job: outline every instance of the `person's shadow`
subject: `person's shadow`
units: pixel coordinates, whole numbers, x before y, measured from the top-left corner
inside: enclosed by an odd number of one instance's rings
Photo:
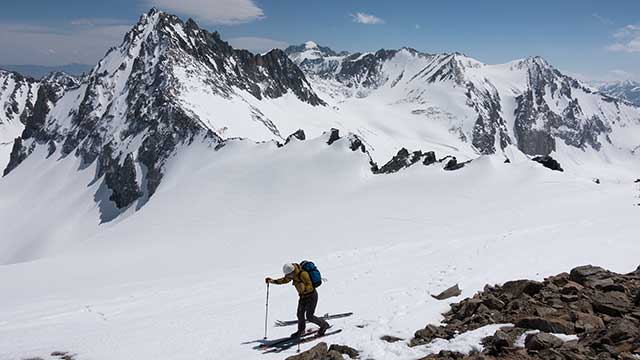
[[[242,342],[241,345],[245,345],[256,344],[258,344],[253,347],[253,349],[258,350],[266,350],[268,345],[275,343],[281,343],[291,339],[290,337],[282,337],[284,338],[268,339],[263,339],[265,338]]]

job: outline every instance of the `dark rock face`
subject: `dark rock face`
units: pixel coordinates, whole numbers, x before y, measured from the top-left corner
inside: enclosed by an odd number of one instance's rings
[[[550,169],[553,170],[562,172],[564,171],[559,163],[549,155],[544,155],[546,156],[537,156],[532,159],[532,160],[541,164],[545,167]]]
[[[303,130],[300,129],[288,136],[285,142],[285,145],[289,143],[294,138],[298,140],[303,141],[306,139],[306,136]]]
[[[407,168],[419,162],[426,166],[430,165],[436,162],[436,157],[434,151],[430,151],[423,153],[420,149],[411,153],[405,148],[401,148],[395,156],[378,170],[373,172],[377,173],[390,174],[400,171],[405,168]]]
[[[110,198],[116,205],[119,208],[124,208],[130,205],[142,195],[140,188],[137,183],[136,178],[136,172],[133,158],[131,154],[127,154],[122,165],[111,159],[108,160],[109,163],[105,171],[105,183],[112,191]]]
[[[640,272],[636,271],[628,274],[617,274],[598,267],[588,265],[575,268],[571,272],[549,277],[542,282],[527,280],[510,281],[501,286],[485,286],[484,290],[473,297],[451,305],[451,310],[445,314],[445,326],[429,325],[416,333],[411,341],[412,346],[425,344],[436,338],[450,339],[454,334],[473,330],[490,324],[507,323],[515,324],[515,328],[502,328],[492,336],[483,339],[484,350],[481,354],[461,355],[466,359],[482,357],[513,359],[606,359],[629,358],[633,354],[640,354]],[[514,347],[514,340],[528,330],[539,330],[541,333],[526,336],[525,349]],[[578,340],[565,342],[549,333],[577,334]],[[448,359],[452,354],[436,354],[426,357],[430,359]]]
[[[436,152],[430,151],[426,152],[423,155],[424,160],[423,161],[423,165],[427,166],[433,164],[437,161],[435,153]]]
[[[339,130],[334,128],[333,127],[330,131],[330,135],[328,141],[327,139],[327,144],[330,145],[334,143],[336,141],[340,139]]]
[[[556,138],[563,140],[566,144],[580,148],[590,146],[598,150],[601,145],[598,141],[598,135],[612,131],[600,118],[596,117],[586,119],[579,104],[577,99],[572,97],[572,89],[587,90],[576,81],[562,74],[538,57],[526,59],[521,66],[527,67],[528,77],[528,91],[516,98],[517,106],[515,112],[515,119],[514,130],[518,148],[528,155],[547,155],[556,149]],[[556,113],[551,110],[545,99],[547,95],[553,97],[563,97],[569,100],[567,107],[560,113]]]
[[[444,168],[444,170],[451,171],[457,170],[463,168],[465,164],[464,162],[459,164],[456,158],[457,157],[448,157],[448,159]]]
[[[50,110],[50,103],[57,101],[54,89],[44,83],[38,90],[37,100],[34,105],[32,114],[26,118],[25,128],[22,134],[22,139],[28,139],[33,137],[40,141],[44,141],[47,140],[47,135],[44,131],[46,117]]]
[[[11,153],[9,162],[7,166],[3,172],[3,176],[7,175],[28,157],[28,149],[24,147],[22,142],[22,138],[15,138]]]
[[[393,158],[379,169],[379,173],[394,173],[415,163],[420,160],[419,159],[422,153],[417,151],[412,154],[410,154],[408,150],[403,147]]]

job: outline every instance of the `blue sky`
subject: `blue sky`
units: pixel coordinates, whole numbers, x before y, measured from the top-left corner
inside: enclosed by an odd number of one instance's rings
[[[94,64],[110,46],[116,45],[141,13],[154,6],[186,18],[193,17],[205,28],[218,31],[234,45],[261,51],[273,46],[282,47],[311,40],[338,50],[363,51],[409,46],[425,52],[461,52],[487,63],[498,63],[533,55],[541,55],[561,70],[587,80],[610,80],[626,78],[640,79],[640,1],[632,0],[609,2],[588,0],[488,1],[412,1],[334,0],[312,1],[288,0],[116,0],[109,1],[83,0],[43,0],[15,1],[3,0],[0,21],[0,63],[56,65],[73,62]]]

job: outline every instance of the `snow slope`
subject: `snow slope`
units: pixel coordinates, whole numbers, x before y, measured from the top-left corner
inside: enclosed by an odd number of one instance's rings
[[[246,140],[231,141],[215,152],[208,142],[194,142],[168,161],[166,176],[153,199],[136,212],[132,209],[115,221],[100,225],[100,209],[93,198],[98,189],[79,185],[94,175],[94,165],[75,173],[80,163],[74,156],[55,161],[45,160],[46,152],[36,152],[0,182],[1,255],[0,290],[0,359],[19,359],[46,355],[56,350],[77,352],[77,359],[281,359],[293,353],[264,356],[252,348],[263,335],[265,276],[277,276],[284,261],[314,259],[328,280],[321,288],[318,313],[354,311],[356,315],[333,323],[345,330],[329,341],[353,346],[363,351],[363,358],[412,359],[429,352],[427,348],[408,348],[403,342],[390,344],[377,339],[386,333],[407,338],[428,322],[437,321],[447,305],[428,296],[458,282],[466,297],[488,284],[519,277],[540,278],[580,264],[595,263],[624,273],[637,267],[638,185],[632,183],[633,168],[622,177],[596,184],[587,178],[551,171],[525,158],[505,164],[501,155],[483,156],[457,171],[443,171],[441,165],[415,166],[393,175],[372,175],[365,154],[349,150],[347,138],[327,146],[325,138],[292,142],[279,149],[272,143],[257,144]],[[294,318],[296,293],[289,285],[271,288],[269,320]],[[288,328],[269,328],[269,337],[280,337],[293,331]],[[38,241],[38,234],[50,237]]]

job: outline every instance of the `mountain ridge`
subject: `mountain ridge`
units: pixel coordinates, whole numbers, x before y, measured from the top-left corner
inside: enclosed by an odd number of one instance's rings
[[[528,155],[547,155],[557,150],[559,142],[582,151],[598,151],[603,147],[629,149],[635,140],[618,136],[621,128],[640,124],[640,109],[593,91],[574,79],[562,74],[541,57],[530,57],[504,64],[488,65],[461,53],[429,54],[409,48],[362,53],[337,52],[312,42],[262,54],[232,48],[218,33],[202,29],[191,19],[184,21],[173,15],[151,8],[125,36],[121,44],[110,49],[88,75],[78,79],[57,72],[39,82],[37,91],[20,122],[25,126],[21,136],[14,141],[8,166],[3,170],[6,176],[39,147],[45,147],[48,156],[79,156],[84,167],[98,163],[94,181],[102,181],[116,207],[123,210],[138,200],[144,203],[155,193],[165,174],[164,164],[183,146],[198,141],[209,142],[215,148],[230,138],[246,138],[255,141],[289,142],[287,135],[299,132],[315,138],[333,129],[355,137],[369,155],[372,164],[384,164],[403,150],[434,152],[445,158],[449,155],[463,163],[481,155],[505,152],[512,144]]]

